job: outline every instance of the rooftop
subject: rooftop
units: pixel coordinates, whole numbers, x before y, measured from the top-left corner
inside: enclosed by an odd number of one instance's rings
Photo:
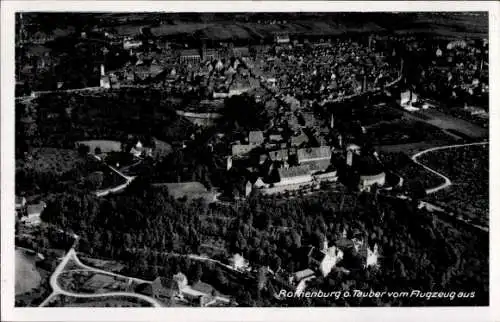
[[[297,152],[298,159],[299,163],[304,162],[306,162],[310,160],[329,159],[331,158],[331,148],[328,146],[319,146],[321,147],[305,148],[299,149]]]
[[[282,168],[278,169],[279,175],[281,179],[285,178],[289,178],[301,176],[309,175],[310,171],[310,170],[309,166],[295,166],[297,167]]]
[[[252,144],[261,144],[264,140],[264,136],[262,131],[250,131],[249,134],[249,143]]]

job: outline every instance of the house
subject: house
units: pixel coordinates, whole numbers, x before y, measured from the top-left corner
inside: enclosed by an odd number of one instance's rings
[[[15,208],[16,210],[20,210],[24,208],[26,205],[26,199],[27,198],[23,197],[16,196],[15,199]]]
[[[248,57],[249,55],[249,48],[247,47],[243,47],[244,46],[240,47],[234,47],[233,50],[233,55],[236,57]]]
[[[280,161],[284,162],[288,160],[289,152],[287,149],[282,149],[278,150],[269,152],[269,158],[273,161]]]
[[[249,197],[252,191],[252,183],[249,181],[248,180],[245,186],[245,197]]]
[[[303,270],[295,272],[291,277],[291,281],[289,282],[293,283],[293,282],[297,283],[304,279],[309,277],[314,276],[314,272],[312,269],[308,268]]]
[[[133,146],[131,148],[129,152],[136,157],[147,156],[152,156],[152,151],[153,151],[152,147],[144,147],[141,141],[139,139],[136,144]]]
[[[156,299],[163,300],[171,299],[176,296],[180,296],[180,291],[177,287],[177,283],[172,279],[164,277],[157,277],[153,282],[149,284],[145,283],[138,286],[135,291],[138,293],[150,296]]]
[[[275,143],[281,143],[283,140],[283,138],[281,134],[273,134],[269,135],[269,141]]]
[[[21,221],[28,225],[37,225],[41,222],[40,217],[41,214],[46,207],[46,203],[42,201],[41,202],[37,204],[27,205],[26,210],[26,212],[27,216],[21,218]]]
[[[325,160],[325,159],[330,160],[332,155],[331,148],[328,146],[322,146],[318,147],[306,148],[298,149],[297,152],[297,156],[299,164],[310,162],[314,161]]]
[[[136,49],[142,46],[143,44],[141,40],[126,40],[123,42],[123,46],[124,50]]]
[[[229,261],[231,266],[235,269],[241,271],[245,271],[249,270],[249,262],[244,257],[239,254],[234,254],[232,258]]]
[[[276,186],[287,185],[302,184],[306,184],[312,182],[312,177],[310,173],[310,170],[308,166],[294,166],[296,167],[282,168],[278,169],[279,177],[280,181],[274,184]]]
[[[301,131],[299,135],[292,136],[290,140],[291,140],[291,145],[297,147],[299,147],[304,144],[308,142],[309,140],[308,136],[303,132]]]
[[[249,144],[252,145],[261,145],[264,141],[264,136],[262,131],[250,131],[249,134]]]
[[[173,280],[176,284],[177,282],[177,288],[182,291],[186,286],[187,288],[188,282],[187,278],[184,273],[179,272],[173,276]]]
[[[325,246],[323,250],[317,249],[319,248],[312,247],[308,255],[309,261],[311,268],[319,271],[323,277],[326,277],[336,265],[336,264],[342,260],[343,256],[343,251],[335,246],[328,247],[325,241]]]
[[[201,57],[200,52],[196,49],[187,49],[185,50],[181,50],[179,53],[180,58],[180,62],[186,64],[199,64],[201,61]]]
[[[330,165],[330,159],[324,159],[320,160],[317,160],[303,163],[303,164],[308,166],[311,174],[315,174],[327,170]]]
[[[252,145],[248,145],[236,144],[232,146],[232,156],[243,156],[247,154],[256,147]]]

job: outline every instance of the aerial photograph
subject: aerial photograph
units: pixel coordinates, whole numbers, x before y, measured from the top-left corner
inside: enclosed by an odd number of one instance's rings
[[[15,307],[142,307],[159,308],[216,307],[423,307],[490,306],[489,197],[489,12],[31,12],[15,13],[15,213],[10,216],[15,223]]]

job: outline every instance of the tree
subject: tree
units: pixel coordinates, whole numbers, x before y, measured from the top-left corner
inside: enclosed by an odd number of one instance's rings
[[[98,146],[96,147],[94,153],[95,151],[95,155],[100,155],[102,152],[100,147]]]
[[[197,263],[195,267],[195,270],[193,278],[193,283],[200,281],[203,274],[203,269],[201,264],[199,263]]]
[[[103,172],[99,171],[95,171],[88,176],[86,180],[86,184],[88,189],[95,190],[99,189],[101,187],[104,180],[104,176]]]
[[[90,147],[84,144],[79,144],[78,147],[78,151],[79,155],[83,157],[87,156],[90,151]]]

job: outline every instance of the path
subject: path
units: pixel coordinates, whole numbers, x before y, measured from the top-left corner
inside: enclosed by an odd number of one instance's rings
[[[475,143],[462,144],[454,145],[449,145],[437,147],[430,148],[419,152],[412,156],[412,160],[416,163],[424,168],[428,171],[440,177],[446,181],[442,184],[432,188],[426,189],[426,194],[432,194],[444,189],[452,185],[452,181],[447,177],[443,174],[436,171],[418,161],[418,158],[424,154],[431,152],[440,150],[458,148],[467,146],[482,145],[489,144],[489,142],[477,142]]]
[[[81,263],[76,255],[74,248],[71,248],[56,268],[50,278],[50,284],[53,290],[52,294],[43,301],[40,305],[40,307],[46,306],[55,296],[60,295],[81,298],[97,298],[119,296],[134,297],[145,301],[149,303],[154,307],[162,307],[161,303],[150,297],[140,294],[129,292],[113,292],[98,294],[83,294],[67,291],[61,288],[58,282],[58,277],[63,271],[69,261],[72,260],[83,267],[96,273],[103,273],[109,275],[130,279],[142,282],[150,283],[150,282],[135,278],[132,278],[98,269],[87,266]]]
[[[119,192],[125,189],[125,188],[136,178],[132,176],[128,176],[124,174],[114,167],[108,164],[106,165],[114,172],[124,179],[125,179],[125,183],[122,184],[117,186],[97,191],[96,193],[97,197],[102,197],[107,195],[111,193],[114,193]],[[102,161],[100,158],[93,154],[91,154],[96,160],[101,161]]]

